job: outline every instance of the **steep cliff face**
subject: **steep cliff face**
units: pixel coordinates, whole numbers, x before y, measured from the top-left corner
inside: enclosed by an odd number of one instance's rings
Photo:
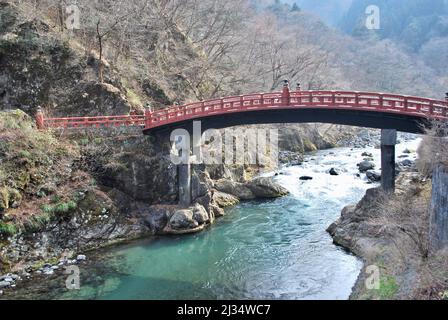
[[[162,78],[158,77],[147,68],[136,65],[137,61],[128,61],[127,65],[115,65],[103,58],[100,63],[98,52],[85,46],[80,35],[60,32],[51,21],[42,17],[38,19],[29,19],[22,11],[20,7],[7,2],[0,2],[0,71],[0,110],[20,109],[32,115],[38,106],[42,106],[49,115],[103,115],[126,114],[133,109],[142,112],[144,106],[149,103],[156,107],[172,104],[174,100],[183,100],[195,97],[195,93],[188,85],[188,80],[177,75],[169,74]],[[184,48],[192,60],[200,58],[184,36],[169,40],[178,43],[175,47]],[[99,81],[99,65],[103,65],[103,82]],[[176,54],[172,54],[172,59],[176,59]],[[139,71],[130,73],[130,69]],[[177,61],[171,61],[174,66]],[[180,55],[179,59],[186,58]]]

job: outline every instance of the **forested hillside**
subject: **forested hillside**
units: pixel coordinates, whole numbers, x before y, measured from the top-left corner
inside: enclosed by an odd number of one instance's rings
[[[422,0],[397,1],[379,0],[375,1],[365,0],[355,0],[345,16],[341,21],[340,26],[346,33],[361,37],[369,35],[365,27],[365,10],[370,5],[377,5],[380,10],[380,15],[381,25],[379,30],[371,31],[380,39],[391,39],[400,43],[408,48],[417,52],[435,38],[448,37],[448,1],[444,0],[432,0],[428,1]]]
[[[78,28],[72,28],[65,22],[73,16],[63,10],[65,1],[49,0],[34,2],[15,0],[1,3],[0,65],[5,74],[1,77],[0,109],[20,108],[31,113],[39,105],[54,114],[75,114],[122,113],[128,110],[141,110],[148,102],[157,107],[232,94],[278,90],[283,80],[288,79],[294,84],[299,81],[304,89],[350,89],[395,92],[441,98],[447,86],[444,58],[447,44],[444,38],[433,38],[422,46],[420,56],[412,55],[400,45],[390,40],[355,39],[330,28],[310,13],[279,1],[264,1],[234,0],[223,2],[216,0],[198,1],[163,0],[145,1],[77,1],[80,19]],[[357,1],[349,12],[352,16],[362,3]]]

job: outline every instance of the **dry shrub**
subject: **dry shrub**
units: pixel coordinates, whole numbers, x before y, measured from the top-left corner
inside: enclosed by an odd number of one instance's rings
[[[427,134],[424,138],[418,150],[419,160],[418,158],[417,164],[419,171],[424,175],[428,177],[432,175],[432,170],[438,165],[443,165],[448,166],[448,123],[439,121],[432,124],[431,129],[427,129]]]
[[[419,288],[415,294],[415,298],[420,299],[425,299],[448,300],[448,250],[446,249],[437,253],[437,256],[432,256],[427,262],[423,263],[420,271]]]
[[[378,225],[380,232],[386,235],[396,246],[402,257],[412,257],[417,255],[425,259],[428,257],[429,251],[428,235],[429,233],[429,212],[428,208],[429,200],[429,192],[424,192],[425,188],[410,186],[408,192],[400,196],[393,196],[381,204],[381,209],[379,215],[373,219],[373,223]]]

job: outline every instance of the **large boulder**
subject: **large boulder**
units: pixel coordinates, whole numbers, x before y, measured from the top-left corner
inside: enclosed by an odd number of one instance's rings
[[[375,168],[375,164],[373,162],[367,161],[362,161],[362,162],[358,164],[359,171],[365,173],[363,172],[367,172],[369,170],[373,170]]]
[[[236,197],[232,195],[222,192],[218,191],[214,191],[213,194],[213,202],[217,205],[222,208],[233,206],[239,203],[239,199]]]
[[[215,183],[215,188],[219,191],[229,194],[233,195],[241,200],[250,200],[255,198],[254,194],[249,187],[242,183],[236,182],[229,180],[225,179],[221,179]]]
[[[223,217],[225,215],[225,211],[220,207],[217,205],[211,205],[210,207],[212,214],[213,212],[214,217]]]
[[[192,208],[193,214],[193,219],[200,225],[210,222],[210,217],[208,213],[205,208],[202,205],[198,204],[194,204],[196,205]]]
[[[193,211],[189,209],[181,209],[183,210],[179,210],[175,211],[168,224],[168,227],[173,230],[178,230],[193,229],[198,227],[199,225],[197,221],[193,218]]]
[[[289,194],[288,190],[278,184],[274,182],[272,178],[262,177],[254,179],[247,184],[248,187],[257,198],[272,198],[281,197]]]
[[[164,229],[167,224],[169,220],[169,216],[170,210],[165,206],[160,206],[162,205],[158,206],[151,206],[147,213],[148,214],[144,214],[143,221],[146,226],[149,227],[152,232],[152,233],[156,234],[160,232]]]

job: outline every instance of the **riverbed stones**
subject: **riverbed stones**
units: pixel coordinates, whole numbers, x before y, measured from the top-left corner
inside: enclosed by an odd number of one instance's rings
[[[413,163],[413,161],[409,159],[406,159],[400,162],[401,167],[402,166],[407,167],[412,167]]]
[[[85,261],[87,259],[86,256],[87,255],[78,255],[76,259],[78,262],[83,261]]]
[[[381,173],[377,171],[373,170],[368,170],[366,173],[367,179],[371,182],[377,182],[381,181]]]
[[[331,168],[329,172],[330,175],[333,176],[339,176],[340,174],[339,170],[335,168]]]
[[[368,171],[369,170],[373,170],[375,168],[375,164],[373,162],[369,161],[362,161],[362,162],[358,164],[359,171],[363,173]]]
[[[2,289],[10,287],[11,283],[6,281],[1,281],[0,284],[0,289]]]

